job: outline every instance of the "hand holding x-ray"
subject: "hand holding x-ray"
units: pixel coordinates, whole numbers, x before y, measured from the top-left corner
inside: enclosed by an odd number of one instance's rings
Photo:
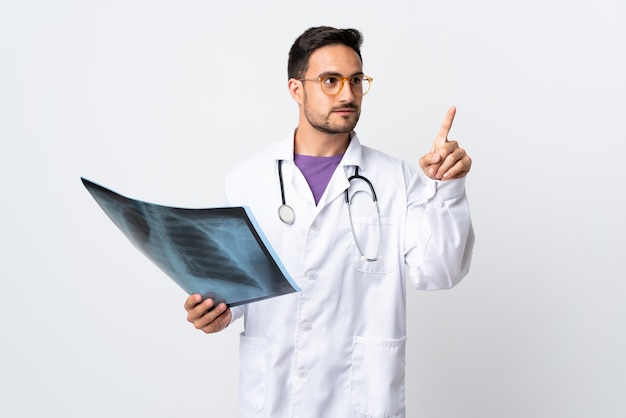
[[[185,301],[184,307],[187,312],[187,320],[193,324],[198,329],[208,334],[218,332],[226,328],[230,324],[232,316],[230,309],[225,303],[220,303],[216,305],[214,300],[209,298],[203,299],[201,295],[197,294],[192,294]]]

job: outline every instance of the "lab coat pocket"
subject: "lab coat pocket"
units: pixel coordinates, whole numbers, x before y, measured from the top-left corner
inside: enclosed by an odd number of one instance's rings
[[[240,345],[239,349],[240,353],[239,394],[240,405],[242,410],[249,413],[258,413],[262,411],[265,405],[267,390],[268,357],[264,340],[255,338],[246,337],[242,332],[240,335]]]
[[[351,375],[351,393],[353,405],[357,412],[367,417],[390,417],[401,416],[405,409],[405,363],[406,337],[390,340],[371,340],[356,336],[354,342]]]
[[[397,227],[391,218],[365,217],[352,217],[353,239],[353,248],[352,255],[354,268],[361,272],[373,274],[386,274],[393,271],[398,265],[398,250]],[[375,259],[374,261],[367,260],[366,258]]]

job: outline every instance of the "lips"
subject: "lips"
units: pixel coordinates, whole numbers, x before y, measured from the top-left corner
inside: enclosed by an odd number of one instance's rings
[[[354,113],[358,110],[352,107],[343,107],[345,108],[341,108],[335,109],[334,108],[333,113],[336,113],[346,115]]]

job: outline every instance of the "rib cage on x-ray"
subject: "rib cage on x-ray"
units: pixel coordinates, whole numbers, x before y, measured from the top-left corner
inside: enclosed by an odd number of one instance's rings
[[[247,208],[237,207],[194,209],[177,208],[149,203],[128,198],[82,178],[85,186],[108,216],[137,248],[188,293],[199,293],[206,297],[225,302],[231,306],[293,292],[299,290],[288,274],[255,224],[254,218]]]

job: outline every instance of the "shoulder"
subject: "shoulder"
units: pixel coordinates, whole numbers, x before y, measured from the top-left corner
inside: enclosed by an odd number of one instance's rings
[[[379,190],[387,190],[386,196],[390,198],[402,196],[407,194],[409,189],[412,189],[417,184],[424,186],[417,170],[409,163],[405,160],[389,154],[381,150],[367,146],[360,145],[361,161],[360,166],[362,175],[371,180]]]
[[[233,165],[226,175],[224,184],[226,196],[230,204],[238,204],[236,205],[248,204],[248,200],[254,197],[260,190],[272,182],[276,169],[275,151],[277,143],[251,154],[243,157]]]
[[[270,166],[274,165],[275,158],[274,157],[277,144],[272,144],[272,145],[240,158],[231,168],[228,172],[226,178],[232,180],[243,177],[247,177],[251,174]]]
[[[412,175],[415,174],[415,168],[405,160],[391,155],[380,150],[363,145],[361,145],[362,158],[365,166],[372,165],[377,168],[377,170],[383,173],[388,170],[403,172],[408,175]]]

